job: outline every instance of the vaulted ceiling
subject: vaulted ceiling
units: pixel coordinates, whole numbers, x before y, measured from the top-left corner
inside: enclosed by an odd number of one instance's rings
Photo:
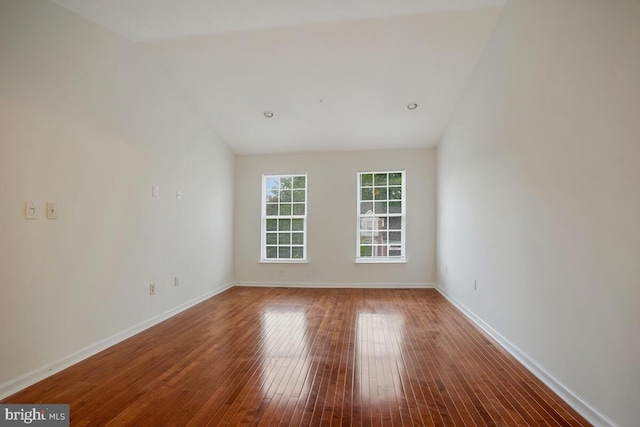
[[[50,0],[135,42],[193,108],[237,154],[425,147],[437,145],[506,0],[308,0],[180,0]],[[265,111],[273,112],[273,118],[264,117]],[[418,105],[413,111],[406,107],[413,103]]]

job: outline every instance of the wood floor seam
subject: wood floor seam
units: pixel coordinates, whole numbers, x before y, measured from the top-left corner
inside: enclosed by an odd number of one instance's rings
[[[339,426],[343,427],[388,426],[532,426],[587,427],[587,421],[434,289],[329,289],[233,287],[167,320],[7,398],[1,403],[69,403],[72,426],[195,426]]]

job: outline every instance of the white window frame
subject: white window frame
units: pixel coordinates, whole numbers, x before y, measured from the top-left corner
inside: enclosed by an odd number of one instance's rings
[[[356,216],[357,220],[356,227],[356,252],[355,263],[406,263],[406,202],[407,198],[406,177],[406,170],[383,170],[381,171],[363,171],[357,173],[357,193]],[[363,202],[368,204],[369,200],[362,200],[362,190],[370,188],[375,192],[375,183],[371,186],[362,186],[362,176],[370,174],[374,176],[378,174],[391,174],[398,173],[402,174],[401,185],[401,197],[400,201],[401,213],[382,213],[381,215],[388,219],[390,217],[397,217],[401,218],[401,224],[400,228],[401,236],[400,243],[392,245],[387,238],[386,247],[378,246],[379,249],[385,248],[387,255],[381,255],[361,256],[361,246],[372,246],[372,253],[375,247],[373,244],[362,243],[362,231],[368,221],[372,223],[371,229],[373,230],[379,222],[380,217],[376,216],[375,200],[370,201],[375,208],[362,214]],[[400,255],[388,255],[391,246],[397,247],[400,251]],[[387,190],[387,197],[384,202],[389,202],[389,182],[384,186]],[[388,227],[383,225],[384,232],[389,233]],[[372,231],[372,240],[376,233]]]
[[[261,214],[261,263],[307,263],[307,239],[308,191],[308,178],[307,173],[293,173],[291,174],[262,174],[262,181]],[[305,177],[304,198],[304,215],[293,215],[293,197],[291,204],[291,211],[289,215],[280,215],[280,203],[278,203],[278,215],[271,214],[267,215],[267,180],[270,178],[291,178],[293,182],[294,177]],[[285,220],[303,219],[303,225],[302,232],[303,240],[303,244],[299,246],[292,244],[293,232],[298,230],[288,230],[291,234],[290,244],[267,244],[267,232],[272,233],[274,230],[267,230],[267,219],[277,219],[279,228],[281,218]],[[289,246],[291,250],[289,258],[267,258],[267,246],[279,248],[283,246]],[[293,258],[293,247],[302,247],[302,258]],[[280,230],[275,230],[278,239]],[[280,190],[280,184],[278,186]]]

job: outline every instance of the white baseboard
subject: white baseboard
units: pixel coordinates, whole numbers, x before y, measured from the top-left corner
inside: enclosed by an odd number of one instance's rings
[[[530,371],[584,417],[595,426],[618,427],[615,423],[597,410],[557,379],[538,363],[500,334],[465,306],[450,295],[443,289],[432,283],[387,283],[383,284],[363,283],[315,283],[309,282],[301,283],[265,282],[236,282],[213,290],[160,314],[51,363],[8,381],[0,385],[0,399],[3,399],[62,370],[67,368],[104,350],[137,334],[205,300],[234,286],[273,287],[314,288],[377,288],[381,289],[416,288],[435,288],[468,318],[483,330]]]
[[[512,343],[494,329],[475,314],[463,304],[449,294],[439,286],[435,286],[437,290],[469,319],[495,340],[501,346],[515,358],[527,369],[593,425],[600,427],[618,427],[613,421],[597,410],[554,376],[517,346]]]
[[[259,287],[272,287],[307,288],[355,288],[360,289],[364,288],[387,289],[400,289],[410,288],[414,289],[433,288],[437,286],[432,283],[328,283],[306,282],[294,282],[290,283],[286,282],[252,282],[245,281],[241,282],[234,282],[234,286]]]
[[[58,372],[94,355],[139,333],[207,299],[232,287],[234,285],[230,283],[213,290],[142,322],[116,334],[106,338],[51,363],[20,376],[16,378],[0,384],[0,399],[3,399]]]

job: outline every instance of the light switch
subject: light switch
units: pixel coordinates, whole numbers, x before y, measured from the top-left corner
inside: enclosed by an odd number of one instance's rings
[[[152,197],[157,199],[159,192],[158,186],[152,186]]]
[[[177,192],[176,190],[176,200],[180,200],[182,196],[182,192],[178,190]]]
[[[48,202],[47,204],[46,202],[46,217],[51,220],[53,219],[57,219],[57,203],[52,203]]]
[[[25,202],[24,207],[25,205],[25,219],[33,220],[38,219],[38,211],[36,203],[30,202]]]

